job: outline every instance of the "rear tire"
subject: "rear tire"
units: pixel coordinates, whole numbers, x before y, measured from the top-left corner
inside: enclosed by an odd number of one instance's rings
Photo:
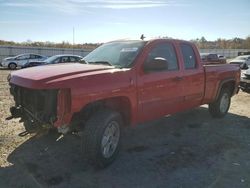
[[[212,116],[213,117],[217,118],[221,118],[225,116],[227,114],[230,107],[231,101],[231,93],[229,89],[227,88],[222,88],[218,98],[215,102],[209,104],[209,111]]]
[[[109,165],[114,161],[118,154],[120,149],[121,132],[122,124],[123,124],[121,116],[118,112],[113,111],[109,109],[102,109],[96,113],[87,121],[82,134],[82,141],[83,153],[87,160],[95,166],[99,168],[103,168]]]
[[[11,70],[15,70],[17,66],[17,64],[15,63],[10,63],[8,66],[9,69]]]

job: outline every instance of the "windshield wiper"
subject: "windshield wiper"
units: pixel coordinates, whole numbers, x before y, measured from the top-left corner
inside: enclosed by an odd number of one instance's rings
[[[113,66],[112,64],[107,61],[96,61],[92,62],[87,62],[90,64],[102,64],[106,65]]]

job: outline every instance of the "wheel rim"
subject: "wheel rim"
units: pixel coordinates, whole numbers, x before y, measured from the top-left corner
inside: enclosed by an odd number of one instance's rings
[[[225,92],[221,98],[220,105],[220,111],[223,113],[225,113],[228,109],[230,101],[229,95],[226,93]]]
[[[101,145],[102,155],[106,158],[110,158],[114,153],[115,152],[119,142],[120,136],[120,132],[119,123],[115,121],[113,121],[109,123],[105,130],[102,138]]]
[[[13,69],[17,68],[16,67],[15,64],[10,64],[10,68]]]

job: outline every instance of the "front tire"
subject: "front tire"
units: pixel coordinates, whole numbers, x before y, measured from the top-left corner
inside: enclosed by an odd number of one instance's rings
[[[213,117],[217,118],[221,118],[225,116],[227,114],[230,107],[231,101],[231,93],[229,89],[227,88],[222,88],[222,89],[217,100],[214,102],[209,104],[209,111],[212,116]]]
[[[87,122],[84,128],[82,138],[82,145],[84,154],[88,161],[98,168],[103,168],[107,166],[113,162],[119,153],[120,147],[122,120],[121,115],[117,112],[108,109],[104,109],[99,111],[90,118]]]

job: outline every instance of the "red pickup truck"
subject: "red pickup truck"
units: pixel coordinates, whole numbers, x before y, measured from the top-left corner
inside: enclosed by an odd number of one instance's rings
[[[41,125],[47,125],[57,128],[59,132],[65,133],[78,127],[82,129],[82,145],[86,157],[97,166],[103,167],[111,163],[119,152],[122,127],[131,126],[166,115],[197,107],[204,104],[209,104],[209,111],[213,117],[222,117],[227,114],[232,96],[237,93],[240,79],[240,71],[238,66],[227,64],[205,65],[201,63],[199,52],[194,44],[186,41],[178,40],[157,39],[148,41],[131,40],[117,41],[106,43],[96,49],[85,57],[81,64],[66,64],[42,66],[13,72],[8,78],[11,87],[10,92],[14,96],[15,106],[10,109],[14,117],[20,117],[27,121]]]

